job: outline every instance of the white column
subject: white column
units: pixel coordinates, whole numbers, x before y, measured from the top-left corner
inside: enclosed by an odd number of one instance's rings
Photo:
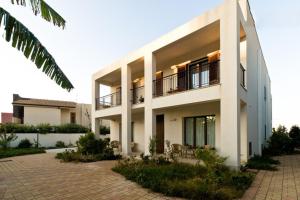
[[[249,156],[249,152],[248,145],[249,147],[248,138],[248,127],[247,122],[248,118],[247,109],[247,104],[243,104],[242,106],[241,104],[240,117],[240,126],[241,130],[240,134],[241,140],[240,145],[241,143],[241,161],[247,162]]]
[[[121,77],[122,107],[122,117],[121,122],[122,120],[122,125],[121,130],[122,130],[121,134],[122,140],[122,153],[125,155],[130,155],[131,153],[131,111],[132,107],[131,102],[131,88],[132,84],[131,75],[131,70],[129,65],[123,65],[121,69]]]
[[[150,53],[145,56],[144,61],[144,77],[145,75],[144,83],[145,99],[144,103],[145,107],[144,114],[145,112],[144,121],[144,133],[145,133],[144,137],[145,143],[144,141],[145,155],[149,154],[149,144],[150,138],[151,138],[155,137],[156,133],[156,125],[155,114],[153,110],[152,109],[153,87],[153,80],[155,80],[156,65],[156,61],[155,56],[151,53]]]
[[[221,145],[220,152],[222,156],[228,156],[227,165],[231,166],[238,169],[240,165],[240,101],[238,93],[238,86],[240,88],[238,71],[240,62],[240,24],[237,13],[238,1],[226,0],[220,22],[220,37],[221,60],[220,62],[221,80]]]
[[[96,109],[96,97],[97,99],[100,95],[100,83],[95,80],[93,80],[92,83],[92,101],[91,116],[91,120],[92,130],[98,138],[99,134],[99,120],[97,120],[95,115]]]

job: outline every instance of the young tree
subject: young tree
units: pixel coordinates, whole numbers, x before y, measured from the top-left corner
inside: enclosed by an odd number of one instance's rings
[[[8,12],[0,6],[0,29],[2,24],[4,28],[4,37],[7,42],[11,42],[13,48],[17,48],[18,50],[23,52],[24,56],[34,62],[38,69],[42,69],[42,71],[64,89],[66,89],[69,91],[74,88],[72,84],[57,64],[55,60],[52,56],[42,44],[26,26],[25,26]],[[23,6],[30,5],[35,15],[39,15],[48,22],[52,22],[56,26],[64,28],[65,26],[65,20],[52,8],[43,0],[10,0],[12,4],[15,4]]]

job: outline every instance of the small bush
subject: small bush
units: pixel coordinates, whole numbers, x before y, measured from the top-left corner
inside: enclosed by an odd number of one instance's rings
[[[100,134],[102,135],[106,135],[110,134],[110,128],[109,128],[105,126],[100,126]]]
[[[289,136],[292,140],[292,142],[295,148],[296,147],[300,147],[300,127],[296,125],[295,125],[293,126],[292,126],[289,132]]]
[[[96,154],[103,153],[104,149],[109,147],[109,143],[107,140],[103,140],[99,139],[99,140],[96,139],[94,134],[93,133],[89,133],[83,136],[80,136],[79,140],[76,142],[78,149],[78,151],[82,154],[86,155],[91,154]]]
[[[66,148],[66,146],[64,142],[62,141],[57,141],[55,147],[60,148]]]
[[[251,169],[268,170],[276,170],[276,165],[280,164],[281,163],[277,160],[275,160],[267,156],[263,156],[255,155],[253,157],[249,159],[246,165],[246,167]]]
[[[227,158],[219,156],[216,151],[217,150],[212,149],[202,148],[198,148],[195,153],[196,157],[198,160],[202,160],[208,168],[213,168],[219,165],[223,165]]]
[[[33,144],[31,143],[29,139],[22,139],[18,145],[18,148],[31,148]]]
[[[40,124],[36,126],[38,133],[43,134],[45,134],[53,132],[53,127],[50,126],[50,124]]]

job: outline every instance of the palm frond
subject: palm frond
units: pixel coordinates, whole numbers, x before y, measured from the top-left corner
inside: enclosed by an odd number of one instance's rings
[[[31,6],[34,14],[36,15],[41,14],[41,17],[45,19],[46,21],[51,22],[56,26],[64,28],[65,26],[66,21],[52,8],[43,0],[27,0]],[[11,0],[11,3],[14,4],[16,3],[17,5],[26,6],[26,0]]]
[[[8,42],[12,41],[11,43],[13,47],[23,52],[24,56],[34,62],[38,69],[42,69],[42,71],[59,85],[63,88],[69,91],[74,88],[72,84],[68,79],[61,69],[60,69],[55,60],[52,56],[36,37],[20,22],[12,16],[7,11],[0,7],[0,28],[3,22],[5,33],[5,40]]]

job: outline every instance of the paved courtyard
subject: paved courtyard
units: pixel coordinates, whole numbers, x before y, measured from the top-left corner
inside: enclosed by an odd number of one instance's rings
[[[134,183],[126,180],[120,175],[111,171],[111,167],[115,165],[115,161],[104,161],[92,163],[79,164],[69,163],[62,163],[55,159],[51,152],[46,154],[30,155],[4,159],[0,159],[0,199],[11,200],[76,200],[119,199],[169,199],[160,194],[154,193],[142,188]]]
[[[47,154],[31,155],[4,159],[0,160],[0,199],[11,200],[66,200],[70,199],[74,200],[121,199],[175,199],[165,197],[160,194],[154,193],[142,188],[136,184],[126,180],[120,175],[115,173],[110,170],[116,161],[104,161],[93,163],[78,164],[70,163],[61,163],[54,158],[54,154],[49,153]],[[261,200],[265,199],[270,200],[295,200],[300,199],[300,155],[293,155],[278,158],[282,163],[278,171],[260,171],[257,176],[250,189],[247,191],[242,199],[247,200],[254,199]]]
[[[300,155],[291,155],[279,157],[276,159],[280,160],[281,164],[278,168],[278,171],[260,171],[257,175],[255,180],[250,188],[244,195],[243,200],[248,200],[252,199],[259,200],[300,200]]]

